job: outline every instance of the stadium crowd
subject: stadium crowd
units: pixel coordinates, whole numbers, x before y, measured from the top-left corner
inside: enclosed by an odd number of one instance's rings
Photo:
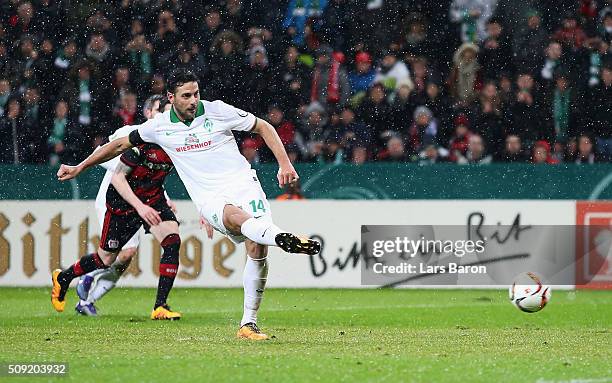
[[[608,0],[455,0],[450,1],[384,0],[271,0],[264,1],[110,0],[95,7],[58,0],[4,0],[0,2],[0,163],[76,163],[118,127],[143,122],[142,104],[149,95],[165,93],[165,78],[174,68],[188,68],[200,77],[201,98],[212,100],[218,98],[267,119],[276,128],[292,159],[299,162],[346,163],[360,164],[369,161],[476,164],[496,162],[571,163],[609,162],[612,157],[612,2]],[[275,160],[260,138],[240,134],[239,147],[251,163],[268,162]]]

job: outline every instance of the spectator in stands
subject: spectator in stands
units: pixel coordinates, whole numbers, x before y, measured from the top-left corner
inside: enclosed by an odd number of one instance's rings
[[[471,43],[465,43],[458,48],[453,57],[453,67],[448,82],[451,94],[454,98],[456,103],[461,107],[466,107],[476,100],[481,83],[480,72],[480,66],[477,58],[479,47]]]
[[[412,77],[414,85],[415,97],[418,99],[420,96],[422,100],[425,96],[426,84],[428,80],[429,71],[427,59],[421,57],[413,60],[411,64],[412,70]]]
[[[327,0],[290,0],[287,9],[285,17],[283,22],[283,26],[291,38],[293,43],[299,46],[304,46],[306,43],[306,30],[307,24],[314,25],[318,25],[328,2]]]
[[[385,150],[380,152],[377,159],[380,161],[389,162],[407,162],[409,158],[407,151],[406,153],[404,142],[402,138],[396,135],[392,135],[387,141]]]
[[[438,123],[431,110],[424,106],[420,106],[415,109],[414,117],[414,121],[407,131],[406,135],[407,143],[407,150],[410,155],[413,155],[418,153],[426,146],[437,142],[438,127]]]
[[[54,72],[57,76],[58,82],[61,84],[67,82],[69,78],[69,74],[73,69],[74,66],[80,59],[77,46],[76,41],[72,39],[67,39],[64,43],[61,49],[58,49],[56,57],[54,61]]]
[[[258,144],[256,140],[252,138],[247,138],[242,142],[241,147],[241,151],[242,155],[246,158],[248,162],[252,165],[260,163],[260,159],[258,151]]]
[[[321,164],[325,163],[340,164],[344,162],[345,150],[341,143],[341,139],[337,133],[337,131],[329,130],[324,132],[324,139],[323,144],[320,151],[316,154],[315,159],[316,162]]]
[[[270,69],[268,56],[266,50],[263,45],[256,45],[248,50],[249,62],[249,70],[247,71],[246,84],[247,88],[252,96],[250,103],[250,108],[257,116],[265,113],[269,104],[270,104],[274,95],[270,92],[270,85],[274,77],[274,73]]]
[[[431,144],[426,146],[424,150],[419,153],[418,162],[419,165],[429,165],[439,163],[444,163],[448,162],[447,156],[449,151],[442,147],[439,147],[435,144]]]
[[[102,35],[107,42],[113,46],[118,43],[118,37],[116,29],[122,28],[126,27],[115,25],[113,29],[113,24],[106,13],[102,9],[95,8],[91,14],[86,20],[85,25],[81,27],[80,35],[84,39],[91,37],[94,35]]]
[[[34,85],[36,79],[34,75],[34,68],[37,66],[38,54],[35,49],[33,37],[25,34],[19,41],[16,56],[11,65],[12,69],[11,74],[13,83],[18,85],[18,90],[21,94],[25,91],[25,87]]]
[[[7,45],[0,37],[0,77],[10,77],[11,73],[11,61],[7,47]],[[0,28],[1,30],[1,23]]]
[[[572,87],[570,85],[570,80],[565,72],[559,71],[555,76],[555,86],[551,96],[551,112],[552,114],[556,141],[566,142],[568,137],[576,134],[576,102]]]
[[[479,106],[477,109],[475,127],[473,130],[483,138],[489,153],[497,153],[502,151],[504,146],[504,140],[506,129],[506,112],[503,107],[495,82],[487,82],[484,86],[481,92]]]
[[[119,124],[114,125],[118,128],[122,126],[131,125],[136,124],[137,116],[137,98],[135,93],[131,92],[125,92],[120,98],[120,105],[115,114]]]
[[[498,19],[492,18],[487,23],[487,36],[480,46],[480,64],[482,67],[484,80],[488,80],[497,79],[500,73],[513,71],[512,61],[513,59],[512,49],[508,35],[505,32],[501,23]]]
[[[552,84],[554,77],[556,73],[561,67],[561,60],[563,51],[560,43],[556,41],[551,41],[548,45],[545,51],[545,59],[542,67],[539,73],[541,79],[545,82]]]
[[[133,92],[130,79],[130,72],[128,68],[124,67],[118,67],[114,72],[112,83],[112,90],[113,104],[113,112],[116,112],[121,106],[121,100],[124,95],[128,93]]]
[[[459,24],[461,37],[462,42],[478,43],[486,38],[486,23],[493,13],[496,1],[488,0],[453,0],[450,7],[450,20],[454,23]]]
[[[70,119],[68,105],[65,101],[61,100],[56,103],[54,119],[48,128],[49,134],[48,142],[49,160],[49,165],[56,165],[59,163],[68,163],[73,164],[79,161],[80,157],[82,138],[78,126]]]
[[[296,135],[296,142],[301,148],[303,158],[313,160],[322,152],[324,144],[324,132],[328,120],[325,108],[320,104],[316,102],[310,104],[306,109],[304,115],[304,119],[298,131],[299,136]]]
[[[574,51],[582,47],[587,37],[587,35],[578,23],[578,19],[573,11],[568,11],[563,20],[562,25],[553,35],[552,38],[557,41],[568,46]]]
[[[469,143],[469,139],[472,134],[470,130],[470,123],[468,117],[464,114],[460,114],[456,116],[454,122],[455,130],[449,144],[449,160],[452,162],[457,162],[459,158],[466,155],[468,148]]]
[[[600,38],[596,37],[587,40],[584,45],[584,50],[582,53],[588,61],[588,65],[583,64],[578,66],[579,72],[576,76],[581,80],[588,77],[588,87],[596,87],[600,82],[600,77],[602,66],[605,62],[609,60],[612,56],[608,51],[610,48],[610,43],[604,41]],[[612,21],[612,14],[610,18]]]
[[[532,157],[531,162],[535,164],[557,164],[560,162],[551,155],[551,148],[549,143],[545,141],[541,140],[535,142],[532,150]]]
[[[106,117],[111,115],[112,108],[110,104],[112,99],[108,87],[105,86],[103,80],[99,81],[92,77],[90,65],[88,62],[84,61],[77,65],[69,81],[64,87],[60,93],[60,99],[66,100],[72,113],[74,113],[83,133],[87,139],[94,141],[94,147],[113,132],[115,126],[109,123]]]
[[[389,50],[384,53],[384,54],[379,66],[377,69],[377,73],[374,79],[374,82],[383,84],[387,90],[395,90],[397,85],[410,79],[410,73],[406,64],[398,58],[396,52]]]
[[[417,105],[411,97],[414,86],[411,79],[398,84],[398,88],[393,97],[393,101],[391,105],[391,115],[389,119],[392,130],[399,132],[407,125],[406,116],[412,116]],[[420,103],[424,105],[424,102]]]
[[[213,6],[211,6],[206,9],[204,16],[204,23],[199,23],[200,27],[195,32],[194,42],[198,44],[201,49],[205,52],[209,51],[213,40],[216,35],[224,29],[221,14],[219,9]]]
[[[0,120],[0,163],[9,164],[34,163],[36,158],[41,152],[41,148],[35,146],[36,138],[31,134],[32,132],[25,128],[23,124],[23,118],[21,102],[18,98],[10,98],[7,104],[5,115]]]
[[[433,28],[437,28],[436,23],[430,24],[422,14],[418,13],[409,13],[403,23],[404,29],[401,42],[402,42],[402,50],[408,57],[422,57],[428,60],[434,59],[438,55],[434,36],[432,32],[437,32],[435,31],[429,31]]]
[[[452,124],[451,120],[453,111],[451,101],[437,81],[432,78],[427,81],[423,98],[417,102],[429,108],[436,117],[439,126],[438,137],[438,143],[447,142],[451,133],[448,130],[448,126]]]
[[[548,35],[541,25],[541,20],[539,15],[536,10],[532,10],[527,13],[527,23],[526,28],[520,28],[515,35],[514,43],[515,67],[526,73],[535,73],[541,61],[539,52],[543,52],[549,39]]]
[[[17,4],[16,17],[10,19],[9,24],[10,25],[9,32],[9,38],[14,41],[19,39],[22,36],[27,34],[33,36],[39,34],[41,25],[35,21],[35,16],[34,9],[30,1],[24,1]]]
[[[159,13],[157,20],[157,31],[152,41],[153,49],[153,58],[154,68],[158,70],[163,70],[165,64],[171,62],[176,58],[178,45],[181,41],[180,36],[177,31],[176,21],[173,13],[169,10],[164,10]]]
[[[371,130],[361,121],[355,119],[355,112],[349,106],[342,109],[340,116],[340,131],[342,138],[343,145],[350,150],[359,146],[369,146],[365,143],[371,143],[373,138]]]
[[[129,70],[132,76],[139,86],[140,90],[148,80],[153,72],[153,46],[147,39],[144,32],[144,27],[142,21],[137,19],[132,21],[130,31],[130,39],[126,44],[124,48],[127,56],[127,61],[129,64]]]
[[[45,120],[49,111],[44,110],[41,102],[39,90],[36,87],[32,86],[26,89],[22,99],[23,117],[23,129],[27,129],[34,142],[32,142],[35,148],[40,148],[44,147],[44,142],[47,132],[43,129],[43,125],[47,122]],[[35,156],[30,160],[37,162],[44,162],[45,158],[45,153],[42,149],[40,155],[33,153]]]
[[[349,73],[349,80],[352,93],[354,94],[362,92],[365,93],[373,83],[376,76],[376,71],[372,67],[372,59],[369,53],[361,51],[355,57],[355,69]]]
[[[492,163],[492,156],[487,154],[485,148],[483,140],[481,136],[477,134],[473,134],[469,136],[468,144],[468,148],[465,155],[457,154],[457,163],[462,165],[469,164],[481,164],[483,165]]]
[[[370,128],[373,133],[373,137],[376,143],[380,145],[385,141],[388,136],[388,132],[393,128],[390,122],[391,109],[386,97],[384,85],[377,83],[371,87],[366,98],[357,109],[357,114],[360,120],[364,122]]]
[[[236,33],[229,30],[225,30],[216,35],[212,42],[211,51],[209,83],[203,85],[207,94],[209,99],[219,98],[224,100],[228,103],[239,106],[243,103],[245,73],[248,68],[246,67],[243,52],[243,39]]]
[[[506,136],[505,143],[505,149],[501,152],[499,154],[497,161],[501,162],[512,163],[523,163],[527,161],[527,157],[522,147],[522,142],[520,136],[513,134],[509,134],[511,135]]]
[[[329,105],[337,105],[341,106],[345,105],[351,92],[347,74],[338,55],[334,56],[332,49],[327,45],[322,45],[317,50],[316,54],[317,60],[316,65],[313,71],[310,86],[310,102],[320,102],[325,108]]]
[[[322,24],[319,33],[322,41],[328,42],[333,49],[339,51],[348,52],[350,47],[351,41],[353,37],[351,33],[354,23],[353,15],[350,4],[344,0],[331,0],[323,12],[322,17]]]
[[[612,44],[612,5],[609,5],[600,11],[600,25],[598,26],[599,34],[605,44],[606,43],[610,47]]]
[[[148,91],[149,94],[165,94],[166,90],[166,86],[165,81],[162,75],[160,74],[156,74],[152,76],[152,77]]]
[[[309,69],[299,58],[300,54],[296,46],[289,46],[284,54],[282,62],[278,64],[274,71],[275,75],[272,84],[271,83],[275,99],[283,108],[286,112],[288,118],[294,119],[296,112],[300,106],[306,104],[309,98],[308,90]]]
[[[595,152],[593,141],[591,137],[587,135],[582,135],[578,138],[577,147],[576,159],[572,161],[577,164],[592,164],[600,161],[600,157]]]
[[[612,62],[602,69],[601,74],[601,80],[599,85],[591,89],[587,95],[586,111],[588,131],[592,131],[596,136],[597,150],[608,160],[612,159],[612,66]]]
[[[368,161],[368,150],[365,145],[357,145],[355,146],[354,146],[351,152],[351,163],[357,165],[361,165]]]
[[[11,85],[9,80],[5,78],[0,78],[0,118],[3,117],[5,112],[6,106],[10,97],[11,93]]]
[[[513,119],[510,128],[510,132],[520,135],[522,140],[530,145],[536,140],[543,139],[550,141],[552,135],[550,123],[551,116],[550,112],[541,107],[541,98],[536,88],[536,84],[532,76],[527,73],[519,74],[516,84],[518,89],[516,94],[514,103],[511,110]]]
[[[110,45],[107,41],[102,33],[97,33],[92,35],[89,42],[86,47],[85,52],[86,58],[90,60],[92,64],[92,66],[96,68],[96,78],[99,80],[107,79],[111,77],[115,66],[116,59]]]
[[[53,41],[48,38],[44,38],[40,45],[38,64],[34,69],[35,85],[39,88],[41,97],[45,100],[54,100],[62,84],[58,83],[54,77],[54,81],[49,81],[49,74],[52,73],[53,64],[55,59],[55,47]]]
[[[286,147],[295,144],[296,127],[291,121],[285,118],[284,111],[279,105],[274,104],[269,107],[267,114],[266,119],[276,130],[282,142]],[[259,155],[260,162],[273,162],[275,159],[273,154],[269,148],[264,144],[263,139],[259,136],[254,138],[257,144],[257,148]]]

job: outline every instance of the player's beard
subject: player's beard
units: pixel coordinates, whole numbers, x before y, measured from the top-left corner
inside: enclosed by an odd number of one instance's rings
[[[195,114],[197,109],[197,106],[192,109],[190,108],[186,108],[185,110],[181,111],[177,109],[177,112],[183,120],[192,120],[195,118]]]

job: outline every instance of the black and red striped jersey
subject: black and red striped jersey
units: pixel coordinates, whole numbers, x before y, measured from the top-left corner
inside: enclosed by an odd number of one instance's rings
[[[163,183],[166,177],[174,168],[173,164],[171,160],[161,147],[155,144],[145,143],[125,152],[120,158],[121,162],[132,168],[131,172],[126,176],[128,183],[136,196],[144,203],[150,206],[156,203],[161,199],[165,199]],[[126,201],[121,196],[112,184],[108,188],[106,199],[107,206],[114,214],[128,214],[134,211],[134,208]]]

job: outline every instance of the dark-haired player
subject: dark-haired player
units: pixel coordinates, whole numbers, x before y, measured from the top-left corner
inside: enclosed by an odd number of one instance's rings
[[[198,208],[201,216],[217,230],[236,242],[246,241],[247,257],[243,278],[244,288],[244,311],[237,337],[255,340],[269,339],[267,335],[262,333],[256,324],[258,311],[267,279],[267,246],[277,246],[289,253],[317,254],[320,250],[320,245],[317,241],[299,237],[276,226],[271,219],[270,206],[258,180],[256,173],[239,151],[232,130],[250,131],[261,135],[279,163],[277,178],[280,186],[297,180],[298,176],[275,129],[267,122],[221,101],[201,101],[197,76],[187,71],[175,71],[168,80],[168,98],[172,104],[171,112],[162,114],[138,127],[128,137],[120,138],[105,145],[77,166],[62,165],[57,174],[60,181],[74,178],[83,170],[121,154],[132,147],[148,142],[160,145],[171,158],[192,200]]]
[[[166,177],[173,169],[172,162],[165,152],[157,145],[149,143],[142,143],[125,152],[116,166],[106,197],[106,210],[103,222],[99,248],[96,253],[86,255],[66,270],[55,270],[52,274],[52,305],[59,312],[64,310],[66,293],[72,279],[97,269],[107,269],[115,260],[120,251],[138,231],[142,226],[159,241],[163,249],[159,270],[160,274],[157,295],[151,319],[180,319],[181,314],[171,310],[167,304],[167,298],[172,287],[178,269],[179,259],[180,238],[178,232],[178,222],[166,199],[163,184]]]
[[[129,265],[139,246],[139,232],[136,232],[122,248],[113,264],[107,269],[98,269],[80,277],[76,290],[79,298],[74,310],[80,314],[90,316],[97,316],[97,310],[94,304],[116,286],[117,282]],[[96,213],[102,229],[107,207],[107,193],[112,179],[116,182],[122,182],[121,178],[117,176],[113,177],[116,167],[120,161],[118,157],[100,165],[106,169],[95,203]],[[143,115],[147,120],[155,117],[156,113],[163,113],[168,100],[162,95],[153,95],[146,100],[143,106]],[[110,140],[126,135],[131,131],[131,127],[123,127],[110,136]],[[175,206],[165,195],[172,210],[176,212]]]

